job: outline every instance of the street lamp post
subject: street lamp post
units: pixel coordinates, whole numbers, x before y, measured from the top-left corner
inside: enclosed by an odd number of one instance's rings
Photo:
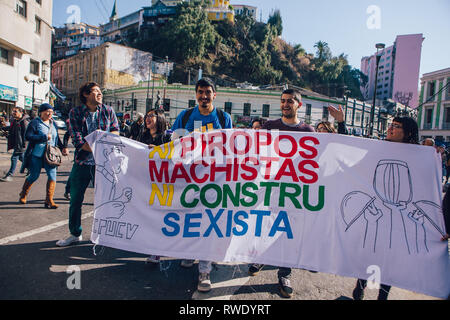
[[[379,51],[385,48],[385,44],[381,43],[377,43],[375,47],[376,47],[377,51],[376,56],[375,79],[374,88],[373,100],[371,108],[370,118],[369,137],[373,137],[374,118],[375,112],[376,95],[377,91],[378,70],[379,63],[381,58],[381,54],[380,56]]]
[[[36,83],[40,84],[44,83],[44,80],[41,78],[36,79],[38,80],[33,80],[28,77],[29,76],[25,76],[24,79],[27,83],[32,83],[32,97],[31,108],[32,110],[34,105],[35,89],[35,85]]]

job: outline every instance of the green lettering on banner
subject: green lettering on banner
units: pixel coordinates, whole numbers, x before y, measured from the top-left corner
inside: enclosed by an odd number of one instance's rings
[[[256,191],[258,190],[258,186],[254,183],[250,182],[246,183],[242,186],[242,195],[246,197],[246,198],[242,198],[240,201],[241,205],[245,207],[251,207],[257,204],[258,199],[257,195],[253,192],[246,190],[249,188],[254,189],[252,190]],[[247,197],[253,199],[249,202],[245,201]]]
[[[223,191],[222,208],[228,208],[228,198],[230,199],[234,206],[234,207],[238,207],[239,205],[240,193],[241,187],[241,183],[236,183],[235,189],[235,193],[233,195],[233,192],[228,184],[223,185]]]
[[[209,208],[216,208],[221,203],[222,199],[222,190],[219,185],[213,184],[209,184],[202,188],[200,192],[200,200],[203,205]],[[206,196],[206,192],[211,189],[215,190],[216,194],[216,199],[214,202],[210,203],[207,201]]]
[[[281,183],[279,198],[279,204],[278,202],[279,207],[285,207],[285,198],[289,198],[294,205],[297,209],[302,209],[300,203],[296,197],[298,197],[301,193],[301,188],[298,184],[286,183]],[[286,188],[293,188],[295,192],[291,193],[287,192]]]
[[[317,211],[321,210],[324,206],[325,198],[325,186],[319,186],[318,195],[318,202],[316,206],[312,206],[309,201],[309,185],[305,185],[303,191],[303,204],[307,210],[312,211]]]
[[[192,189],[196,192],[199,192],[200,190],[200,189],[197,185],[193,184],[189,185],[183,190],[180,200],[180,201],[183,207],[189,208],[193,208],[196,207],[199,201],[198,199],[194,199],[191,203],[186,202],[185,196],[186,198],[186,193],[191,189]]]
[[[271,197],[272,187],[279,187],[280,183],[274,182],[261,182],[260,185],[261,187],[265,187],[266,188],[265,192],[264,201],[264,206],[270,206],[270,201]]]

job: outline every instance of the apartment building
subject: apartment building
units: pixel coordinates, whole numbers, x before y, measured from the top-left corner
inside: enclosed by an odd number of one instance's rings
[[[49,78],[51,55],[52,17],[53,0],[1,0],[0,5],[1,16],[0,21],[0,110],[9,113],[13,106],[18,105],[29,109],[49,100],[50,95]]]
[[[437,141],[446,142],[450,142],[450,68],[443,69],[424,74],[421,79],[420,106],[418,109],[418,121],[421,139],[428,138],[433,138]]]
[[[413,34],[409,35],[401,35],[397,36],[394,44],[387,47],[379,52],[381,56],[378,68],[378,76],[377,83],[375,83],[376,65],[376,53],[369,57],[363,57],[361,61],[361,71],[368,76],[368,83],[360,89],[366,101],[367,100],[372,101],[376,86],[376,100],[383,100],[391,99],[404,105],[414,108],[418,107],[418,86],[422,43],[424,39],[422,34]]]

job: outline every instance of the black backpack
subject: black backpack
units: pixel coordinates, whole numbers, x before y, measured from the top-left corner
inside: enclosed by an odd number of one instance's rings
[[[195,108],[189,108],[185,113],[182,119],[182,128],[185,129],[187,123],[194,109]],[[216,108],[219,121],[220,124],[223,130],[225,127],[225,119],[224,112],[221,110]]]

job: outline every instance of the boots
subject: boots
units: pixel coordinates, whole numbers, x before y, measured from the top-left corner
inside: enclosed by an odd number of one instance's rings
[[[20,195],[20,197],[19,202],[22,204],[26,204],[27,200],[27,196],[31,188],[32,185],[33,184],[27,181],[29,180],[25,179],[22,189],[22,190],[19,195]]]
[[[46,193],[45,208],[52,209],[57,209],[58,207],[59,206],[54,203],[53,198],[54,194],[56,185],[56,181],[48,180],[47,183],[46,189]]]

